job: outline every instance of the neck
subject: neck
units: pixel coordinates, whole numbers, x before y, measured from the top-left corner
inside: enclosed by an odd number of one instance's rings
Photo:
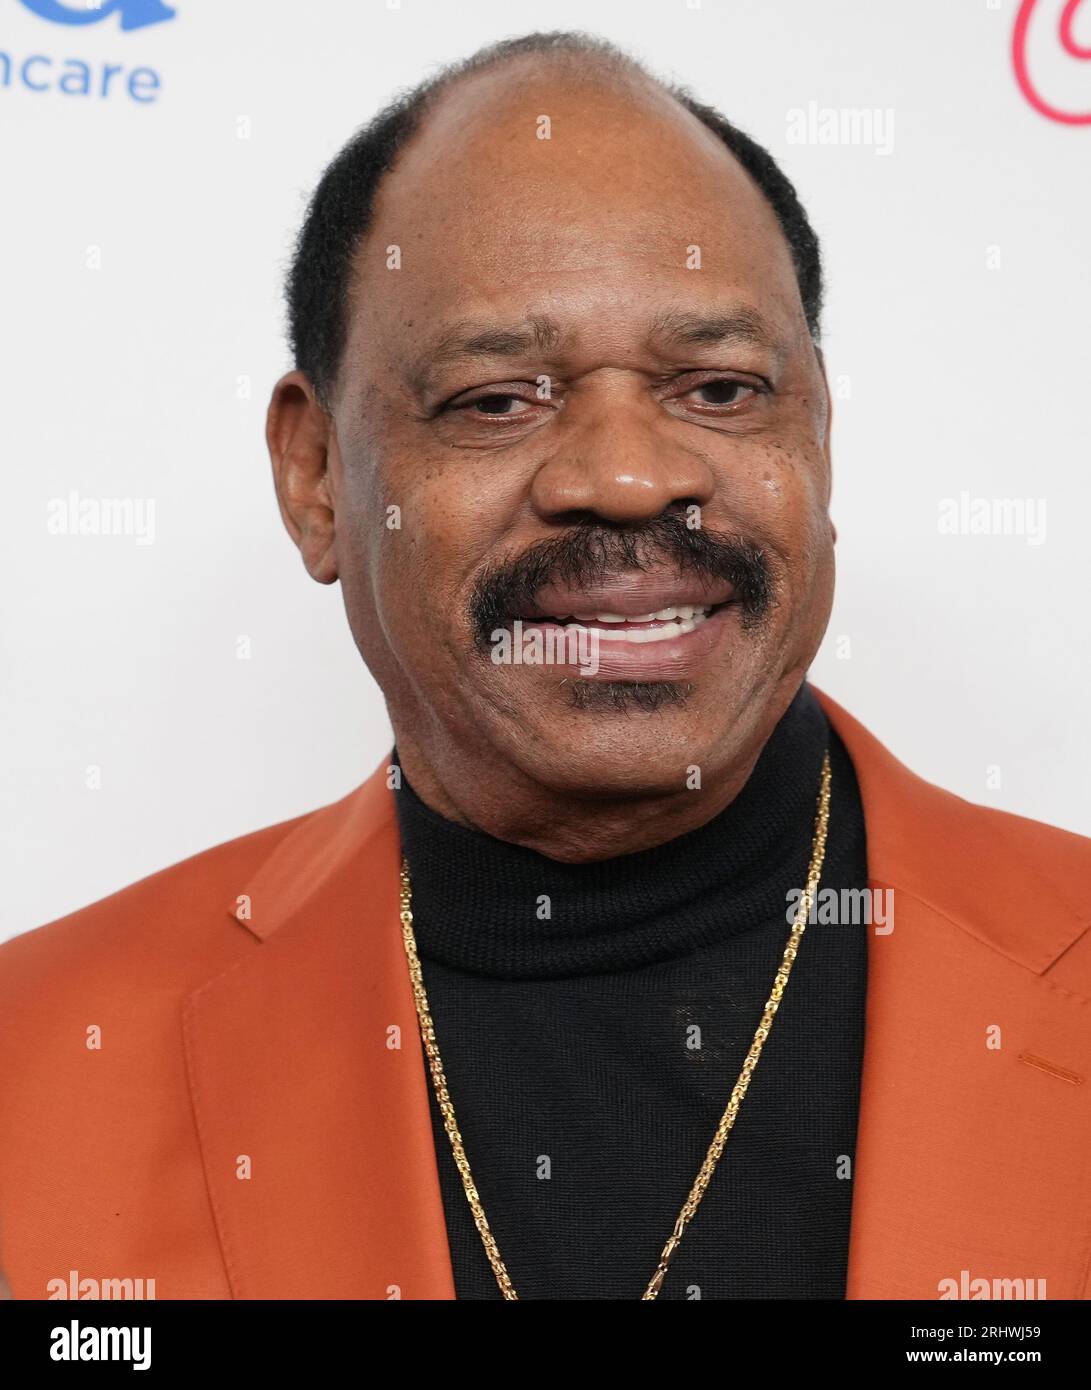
[[[804,884],[810,855],[822,759],[831,738],[826,719],[813,693],[804,687],[775,729],[740,795],[718,815],[689,833],[647,849],[593,862],[556,862],[524,847],[445,819],[422,801],[406,776],[395,798],[402,844],[411,875],[415,927],[421,954],[459,968],[505,977],[555,975],[627,967],[693,947],[702,940],[761,922],[784,922],[786,891]]]

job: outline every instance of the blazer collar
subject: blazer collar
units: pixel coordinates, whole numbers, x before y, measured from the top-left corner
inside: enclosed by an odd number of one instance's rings
[[[849,1297],[935,1297],[943,1277],[1049,1277],[1051,1297],[1076,1297],[1084,1258],[1077,1223],[1061,1223],[1055,1213],[1087,1205],[1086,1186],[1072,1159],[1076,1084],[1018,1059],[1028,1053],[1076,1076],[1091,1074],[1087,1003],[1038,978],[1088,926],[1088,914],[1021,861],[1006,823],[914,777],[833,700],[817,692],[857,771],[865,813],[870,883],[894,889],[894,932],[869,936],[869,992],[849,1268]],[[189,996],[183,1013],[186,1063],[210,1198],[232,1293],[239,1298],[451,1299],[454,1291],[429,1110],[428,1082],[398,922],[400,843],[384,766],[344,800],[300,820],[245,889],[249,916],[231,911],[262,945]],[[1001,1028],[1001,1051],[987,1049],[987,1027]],[[1024,931],[1030,917],[1045,928]]]

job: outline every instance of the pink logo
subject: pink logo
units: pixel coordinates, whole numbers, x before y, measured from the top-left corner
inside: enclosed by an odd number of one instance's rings
[[[1042,115],[1052,120],[1069,125],[1091,125],[1091,111],[1083,113],[1064,111],[1046,101],[1038,91],[1030,74],[1027,59],[1028,33],[1032,16],[1039,0],[1021,0],[1012,36],[1012,58],[1017,82],[1027,101]],[[1084,60],[1091,59],[1091,46],[1079,44],[1073,33],[1075,15],[1084,0],[1066,0],[1059,24],[1058,32],[1061,45],[1065,52],[1072,57]]]

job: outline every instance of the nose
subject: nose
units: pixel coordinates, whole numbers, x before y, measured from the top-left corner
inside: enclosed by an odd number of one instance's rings
[[[659,516],[673,506],[706,505],[714,494],[714,477],[706,460],[689,445],[680,440],[661,414],[661,407],[650,401],[633,402],[632,398],[598,403],[593,409],[588,401],[569,401],[564,428],[555,435],[550,455],[539,467],[532,482],[531,503],[542,518],[554,521],[572,513],[591,515],[616,524],[634,524]]]

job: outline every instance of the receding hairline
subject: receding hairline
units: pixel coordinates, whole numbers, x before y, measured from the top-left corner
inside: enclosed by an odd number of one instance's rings
[[[821,246],[793,184],[768,150],[670,74],[659,75],[615,43],[580,30],[529,33],[495,43],[434,70],[426,79],[400,91],[351,137],[325,169],[311,197],[295,242],[286,282],[289,339],[296,366],[309,375],[324,406],[334,391],[346,340],[359,246],[374,225],[376,203],[388,181],[398,172],[403,150],[414,144],[445,97],[476,77],[515,68],[516,72],[550,70],[600,91],[608,86],[640,106],[649,121],[659,114],[682,140],[696,130],[741,171],[773,213],[790,254],[809,332],[819,342],[824,286]],[[676,121],[679,108],[697,125]]]
[[[520,51],[472,66],[456,65],[448,79],[441,74],[424,103],[411,134],[401,146],[391,167],[383,175],[376,188],[376,204],[397,180],[404,157],[428,134],[428,126],[440,113],[445,99],[454,98],[475,79],[502,78],[509,70],[522,64],[540,69],[539,58],[552,67],[561,68],[574,85],[601,91],[607,85],[614,94],[631,98],[633,107],[643,106],[651,121],[658,116],[676,119],[676,130],[689,134],[708,155],[737,169],[751,188],[759,204],[767,209],[774,225],[779,221],[762,188],[726,143],[680,100],[677,92],[629,55],[611,45],[599,50],[599,40],[588,38],[593,46],[585,50],[560,46],[543,51]],[[373,221],[356,243],[350,293],[355,293],[362,270],[368,236],[377,229]],[[791,249],[782,234],[786,251],[791,262]],[[601,81],[603,72],[610,79],[606,85]]]
[[[494,45],[438,73],[426,90],[413,131],[380,181],[379,189],[397,177],[399,159],[426,134],[429,121],[439,114],[446,99],[454,98],[476,79],[501,79],[512,69],[522,65],[538,71],[545,67],[559,69],[572,85],[599,90],[608,89],[615,95],[630,99],[634,107],[644,105],[652,115],[656,110],[679,118],[679,128],[688,129],[709,151],[724,156],[748,176],[760,198],[765,195],[733,151],[679,98],[684,89],[673,87],[654,73],[639,60],[608,41],[589,35],[577,35],[581,45],[558,44],[552,47],[515,49],[509,52],[496,52],[502,45]]]

